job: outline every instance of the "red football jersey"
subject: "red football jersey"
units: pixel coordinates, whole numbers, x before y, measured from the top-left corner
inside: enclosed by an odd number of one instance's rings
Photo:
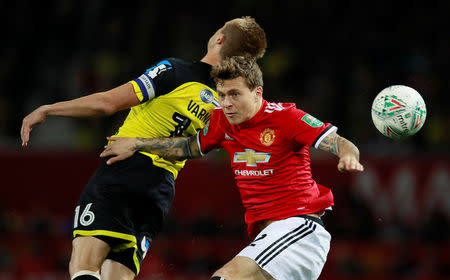
[[[319,185],[313,180],[311,172],[309,146],[313,146],[317,148],[324,137],[338,129],[329,123],[323,123],[305,112],[296,108],[295,104],[281,103],[270,103],[264,100],[262,106],[258,113],[251,119],[239,125],[231,125],[228,121],[221,108],[215,108],[209,123],[198,134],[199,147],[202,155],[220,146],[226,149],[230,155],[232,167],[245,211],[245,220],[248,226],[248,232],[251,237],[255,234],[255,222],[262,220],[278,220],[293,216],[314,213],[334,205],[333,196],[330,189]]]

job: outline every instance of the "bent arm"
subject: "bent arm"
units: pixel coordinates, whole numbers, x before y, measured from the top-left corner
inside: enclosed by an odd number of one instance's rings
[[[32,112],[23,119],[21,130],[22,145],[26,147],[29,140],[29,135],[33,127],[43,122],[49,116],[63,116],[80,118],[97,117],[111,115],[116,112],[139,104],[139,100],[137,97],[131,84],[128,83],[104,92],[99,92],[71,100],[41,106]]]
[[[116,137],[108,137],[107,139],[111,141],[100,155],[100,157],[114,156],[107,161],[107,164],[112,164],[118,161],[123,160],[131,156],[137,151],[142,151],[158,155],[168,160],[182,160],[201,157],[201,155],[197,141],[197,135],[189,137],[159,138],[138,138]]]
[[[143,151],[151,153],[156,154],[166,159],[171,160],[182,160],[201,157],[201,155],[197,141],[197,135],[189,137],[160,138],[155,138],[151,139],[147,138],[137,138],[136,147],[138,151]]]
[[[334,132],[329,135],[323,139],[318,148],[324,151],[331,152],[339,157],[338,169],[342,172],[348,171],[352,172],[357,171],[361,171],[365,170],[359,161],[359,151],[357,147],[350,141],[340,136]]]

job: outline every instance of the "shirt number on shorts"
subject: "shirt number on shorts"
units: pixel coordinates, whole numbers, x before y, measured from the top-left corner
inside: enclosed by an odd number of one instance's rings
[[[93,222],[95,218],[95,214],[91,211],[90,210],[92,203],[88,203],[90,204],[87,204],[81,215],[79,215],[80,211],[80,206],[78,206],[75,208],[74,227],[74,228],[78,227],[78,220],[82,226],[87,226],[93,223]]]

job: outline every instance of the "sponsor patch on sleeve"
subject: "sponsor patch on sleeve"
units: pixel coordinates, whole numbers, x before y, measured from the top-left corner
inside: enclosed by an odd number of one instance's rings
[[[312,116],[308,114],[307,114],[303,116],[301,120],[308,124],[309,126],[314,127],[319,127],[323,125],[323,122]]]
[[[164,72],[168,70],[173,68],[172,64],[167,60],[164,60],[157,63],[157,65],[147,69],[146,74],[152,79],[153,79]]]
[[[208,132],[209,126],[209,121],[208,121],[203,129],[203,135],[206,136]]]

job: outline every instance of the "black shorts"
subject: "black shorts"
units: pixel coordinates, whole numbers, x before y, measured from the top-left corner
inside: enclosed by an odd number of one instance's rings
[[[140,153],[136,153],[128,159],[110,165],[106,165],[106,158],[101,164],[89,181],[82,193],[75,209],[73,236],[94,236],[110,244],[111,250],[107,258],[118,262],[128,267],[137,274],[151,242],[160,231],[165,218],[174,199],[174,177],[172,173],[162,168],[154,166],[151,158]]]

